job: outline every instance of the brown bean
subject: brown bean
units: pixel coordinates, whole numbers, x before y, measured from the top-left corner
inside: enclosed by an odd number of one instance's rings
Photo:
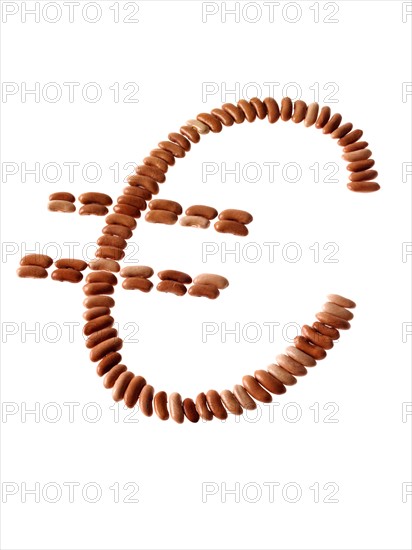
[[[359,129],[357,129],[348,133],[338,141],[338,145],[344,147],[356,142],[362,137],[363,133],[363,131]]]
[[[312,102],[314,103],[309,104],[305,118],[304,123],[305,126],[308,127],[312,126],[316,122],[318,115],[319,110],[319,106],[317,102]]]
[[[206,421],[211,421],[213,418],[213,414],[208,407],[206,397],[206,395],[202,392],[197,396],[195,404],[196,404],[196,409],[202,419]]]
[[[187,125],[184,125],[180,127],[180,133],[192,142],[194,143],[198,143],[200,141],[200,137],[199,133],[195,127]]]
[[[213,285],[219,289],[226,289],[229,285],[229,281],[224,277],[220,275],[204,273],[199,275],[194,278],[193,282],[197,284],[209,284]]]
[[[327,354],[325,350],[321,347],[311,343],[305,338],[302,336],[296,336],[294,339],[294,343],[297,349],[309,355],[317,360],[321,360],[325,358]]]
[[[68,192],[54,192],[56,193],[52,193],[49,197],[49,201],[60,200],[74,203],[75,199],[74,195]]]
[[[107,246],[102,246],[97,249],[95,254],[97,258],[110,259],[115,260],[119,260],[123,259],[125,255],[124,251],[115,247]]]
[[[329,106],[324,106],[320,111],[319,115],[316,121],[315,126],[317,129],[321,129],[326,125],[330,118],[331,112],[331,110]]]
[[[52,258],[46,255],[40,254],[29,254],[25,256],[20,260],[20,266],[37,266],[45,268],[49,268],[53,263]]]
[[[112,327],[107,327],[92,333],[86,340],[86,346],[89,350],[94,347],[100,343],[108,339],[119,336],[116,329]]]
[[[127,177],[127,181],[131,186],[142,187],[154,195],[158,194],[159,190],[159,184],[152,178],[138,174],[132,174]]]
[[[52,211],[53,212],[58,212],[71,213],[75,211],[76,209],[75,205],[72,202],[60,200],[53,200],[48,203],[48,210]]]
[[[243,110],[236,106],[230,103],[226,103],[222,105],[222,109],[230,115],[233,119],[236,124],[243,123],[245,119],[245,115]]]
[[[144,201],[151,200],[152,196],[152,193],[145,188],[144,187],[134,186],[127,186],[127,187],[123,189],[123,194],[126,196],[130,196],[142,198]]]
[[[145,220],[151,223],[159,223],[169,225],[173,225],[178,221],[178,216],[174,213],[169,211],[163,210],[151,210],[145,214]]]
[[[124,401],[125,405],[129,408],[133,408],[136,404],[144,387],[146,386],[146,381],[144,377],[140,376],[134,376],[130,382],[125,392],[124,397]]]
[[[209,299],[216,299],[220,294],[220,293],[217,287],[211,284],[193,284],[188,291],[189,295],[195,297],[205,297]]]
[[[117,364],[119,365],[114,366],[105,376],[103,380],[103,384],[106,389],[108,389],[113,388],[114,384],[121,374],[127,371],[127,369],[126,365],[122,364]]]
[[[145,157],[142,162],[146,165],[155,167],[162,171],[162,172],[167,173],[168,169],[169,166],[168,166],[167,162],[162,159],[155,156],[148,156],[150,157]]]
[[[304,101],[300,100],[296,100],[294,105],[294,109],[292,117],[292,121],[295,123],[299,123],[302,122],[305,118],[307,110],[307,105]]]
[[[297,382],[296,378],[285,369],[277,364],[272,364],[267,367],[268,372],[282,383],[285,385],[293,385]]]
[[[112,352],[105,356],[97,365],[96,370],[98,376],[103,376],[119,363],[123,357],[117,352]]]
[[[129,239],[132,235],[132,231],[128,228],[124,226],[115,224],[110,224],[112,225],[107,225],[103,228],[102,233],[107,235],[116,236],[117,236],[124,239]]]
[[[215,117],[219,119],[221,123],[225,126],[231,126],[234,124],[234,120],[230,115],[230,114],[222,109],[217,108],[213,108],[211,112]]]
[[[122,287],[127,290],[139,290],[146,293],[150,292],[154,284],[148,279],[140,277],[126,277],[122,283]]]
[[[153,156],[160,158],[166,162],[169,166],[173,166],[175,163],[175,158],[172,153],[163,149],[157,148],[150,151],[150,155]]]
[[[64,258],[60,259],[55,262],[55,266],[58,268],[65,268],[74,269],[78,271],[84,271],[88,266],[88,265],[85,261],[76,259],[69,259]]]
[[[105,206],[110,206],[113,202],[110,196],[106,194],[97,192],[87,192],[80,195],[77,199],[83,204],[97,204]]]
[[[317,321],[312,324],[313,328],[321,334],[326,336],[330,338],[332,340],[338,340],[340,336],[340,334],[338,330],[332,327],[329,327],[324,324]]]
[[[177,296],[182,296],[186,294],[187,290],[186,286],[183,284],[175,281],[165,280],[166,281],[161,281],[156,287],[158,291],[166,293],[171,293]]]
[[[97,272],[92,272],[87,275],[86,280],[87,283],[106,283],[112,285],[117,285],[117,281],[118,282],[116,277],[113,273],[109,272],[101,271],[95,271]]]
[[[364,170],[366,171],[356,172],[352,172],[349,177],[352,183],[353,182],[371,181],[377,177],[379,173],[375,170]]]
[[[203,205],[192,205],[185,210],[185,214],[188,216],[200,216],[205,218],[209,220],[212,220],[217,217],[218,213],[216,209],[212,207]]]
[[[241,405],[238,400],[231,391],[227,390],[223,390],[220,394],[221,401],[228,411],[230,413],[236,415],[240,415],[243,413],[243,409]]]
[[[324,323],[338,329],[348,330],[350,327],[350,323],[336,316],[326,312],[320,312],[316,314],[316,318],[323,323]]]
[[[88,309],[83,313],[83,317],[86,321],[90,321],[98,317],[110,314],[110,309],[111,308],[99,306],[101,307],[96,307]]]
[[[325,335],[320,333],[313,328],[307,325],[303,325],[301,330],[304,337],[311,342],[316,345],[321,347],[326,350],[332,349],[334,344],[333,345],[333,340],[329,337]]]
[[[79,271],[72,269],[57,269],[51,273],[51,278],[56,281],[63,282],[78,283],[83,279],[83,275]]]
[[[155,412],[160,419],[164,421],[169,419],[169,413],[167,407],[167,395],[165,391],[161,391],[157,393],[156,393],[154,397],[154,408]]]
[[[137,166],[135,170],[137,174],[142,176],[151,178],[157,182],[160,183],[164,183],[166,179],[165,176],[164,172],[160,170],[160,169],[153,166],[143,165],[139,165],[141,166]]]
[[[218,133],[222,131],[222,124],[219,119],[212,114],[206,113],[201,113],[195,118],[208,126],[213,133]]]
[[[281,101],[280,115],[282,121],[287,121],[291,118],[293,110],[293,105],[291,99],[288,97],[284,97]]]
[[[165,210],[171,212],[173,212],[178,215],[182,214],[182,208],[180,204],[176,202],[171,200],[161,199],[155,199],[150,201],[148,205],[150,210]]]
[[[118,205],[119,204],[124,204],[135,207],[139,210],[145,210],[147,207],[146,199],[145,201],[142,197],[130,195],[121,195],[117,200]]]
[[[374,160],[369,158],[370,159],[366,159],[353,162],[349,163],[346,168],[350,171],[355,172],[360,172],[368,169],[374,166],[375,162]]]
[[[165,150],[173,154],[174,157],[179,158],[184,158],[185,156],[185,151],[180,145],[173,143],[169,141],[163,141],[158,144],[160,148]]]
[[[280,366],[295,376],[303,376],[307,374],[307,369],[299,362],[294,359],[288,355],[284,354],[280,354],[276,356],[276,360]]]
[[[372,154],[371,150],[367,149],[361,149],[351,152],[342,154],[342,158],[346,161],[351,162],[368,159]]]
[[[331,136],[333,139],[337,139],[341,138],[345,136],[351,131],[353,127],[353,123],[345,123],[337,128],[334,132],[332,132]]]
[[[113,298],[110,296],[102,296],[96,295],[98,296],[89,296],[84,299],[83,303],[84,307],[88,308],[89,309],[97,307],[106,307],[111,309],[115,306],[115,302]]]
[[[268,403],[272,402],[272,398],[271,394],[266,391],[258,382],[254,377],[249,375],[245,375],[242,379],[242,384],[249,394],[253,397],[259,401],[263,402]]]
[[[141,211],[137,208],[133,206],[125,204],[116,204],[113,209],[116,214],[126,215],[127,216],[137,219],[141,217]]]
[[[168,134],[168,139],[172,142],[176,144],[181,146],[186,152],[190,151],[191,147],[190,141],[184,136],[181,134],[177,132],[173,132]]]
[[[247,225],[253,221],[253,216],[249,213],[245,211],[241,210],[233,209],[226,209],[219,214],[219,220],[228,220],[238,222],[238,223]]]
[[[200,216],[183,216],[179,221],[180,225],[184,227],[192,227],[205,229],[209,227],[211,222],[207,219]]]
[[[243,386],[239,385],[235,385],[233,391],[233,393],[236,398],[239,402],[242,407],[247,410],[254,410],[258,407],[257,406],[255,402],[252,398],[247,392]]]
[[[84,294],[88,296],[95,295],[101,295],[99,294],[109,295],[114,293],[114,288],[111,284],[103,282],[98,282],[94,283],[88,283],[84,285],[83,290]]]
[[[340,295],[334,294],[328,294],[327,297],[329,301],[333,303],[342,307],[351,309],[356,307],[356,303],[353,301]]]
[[[340,124],[342,120],[342,116],[338,113],[334,114],[323,128],[323,130],[322,130],[324,134],[330,134],[339,127]]]
[[[83,332],[85,336],[89,336],[95,332],[100,331],[113,325],[114,321],[113,317],[109,315],[105,315],[93,319],[93,320],[89,321],[85,324],[83,328]]]
[[[327,302],[322,306],[322,310],[342,318],[343,319],[349,321],[354,317],[353,313],[345,308],[336,304],[332,302]]]
[[[108,246],[115,247],[119,249],[124,249],[128,246],[126,240],[120,237],[113,235],[103,235],[98,238],[97,243],[98,245],[103,246]]]
[[[189,421],[193,423],[197,423],[199,421],[200,417],[198,412],[197,412],[195,404],[191,398],[187,398],[183,400],[183,407],[184,413],[186,417]]]
[[[219,394],[216,390],[209,390],[206,394],[206,398],[208,406],[211,411],[215,417],[221,420],[224,420],[228,417],[227,412],[223,405],[222,401]]]
[[[33,266],[27,265],[29,266],[22,266],[17,269],[17,273],[18,277],[23,278],[33,278],[38,279],[47,278],[48,274],[45,268],[39,266],[31,265]]]
[[[255,97],[250,99],[250,103],[254,108],[256,112],[258,118],[262,120],[266,117],[267,113],[267,107],[259,98]]]
[[[130,371],[126,371],[122,373],[117,379],[113,387],[112,393],[112,397],[115,402],[118,402],[122,400],[124,396],[128,386],[134,377],[134,374]]]
[[[137,224],[135,219],[129,216],[120,214],[109,214],[106,218],[105,220],[108,225],[114,224],[117,225],[121,225],[127,227],[132,230],[135,229]]]
[[[299,363],[300,363],[306,367],[312,367],[316,365],[316,361],[313,357],[302,351],[294,346],[288,346],[286,349],[286,353],[293,359]]]
[[[343,150],[344,153],[347,153],[364,149],[365,148],[369,145],[368,142],[364,141],[359,141],[354,143],[353,143],[344,147]]]
[[[118,337],[113,338],[103,342],[94,347],[90,352],[90,360],[93,362],[101,361],[100,360],[111,352],[119,351],[123,345],[123,340]]]
[[[251,123],[251,122],[255,121],[256,117],[256,112],[252,104],[251,104],[246,100],[242,99],[237,102],[238,107],[244,112],[246,120]]]
[[[97,259],[90,262],[89,266],[91,270],[96,270],[109,271],[115,273],[119,272],[120,270],[120,266],[118,262],[114,260],[110,259],[104,259],[100,258],[102,259]]]
[[[193,281],[192,280],[191,276],[186,273],[180,271],[172,270],[168,269],[170,270],[165,270],[159,271],[157,275],[162,281],[165,280],[170,280],[185,284],[189,284]]]
[[[215,223],[214,227],[217,232],[224,233],[229,233],[238,236],[247,236],[249,232],[246,226],[237,222],[233,221],[222,220]]]
[[[271,393],[278,395],[280,395],[286,392],[286,388],[278,379],[271,375],[268,371],[262,370],[258,370],[254,372],[254,376],[261,386]]]
[[[139,399],[139,407],[142,413],[147,417],[151,417],[153,413],[153,402],[154,390],[153,386],[146,384],[143,388],[140,394]]]
[[[152,268],[148,266],[128,266],[121,269],[120,274],[121,277],[139,277],[148,278],[152,276],[153,276],[154,272]]]
[[[280,111],[278,103],[273,98],[269,97],[263,100],[264,105],[265,104],[267,111],[268,122],[272,124],[273,123],[277,122],[277,120],[279,120],[280,115]]]
[[[366,181],[360,181],[358,182],[351,182],[347,184],[348,189],[352,190],[351,191],[364,193],[375,192],[379,190],[380,189],[380,185],[376,182]]]
[[[184,422],[184,414],[181,395],[175,391],[174,393],[170,394],[169,399],[169,403],[170,415],[172,419],[176,422],[180,424]]]
[[[79,214],[82,215],[90,215],[103,216],[107,214],[108,214],[108,210],[106,206],[101,205],[97,204],[89,204],[82,206],[79,210]]]

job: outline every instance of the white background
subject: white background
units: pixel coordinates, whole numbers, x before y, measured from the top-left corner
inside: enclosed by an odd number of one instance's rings
[[[315,2],[275,6],[271,22],[266,4],[260,2],[261,18],[254,23],[257,3],[222,22],[221,3],[159,1],[118,4],[119,22],[114,22],[116,2],[99,2],[101,20],[88,23],[77,6],[72,24],[64,5],[61,20],[52,24],[54,6],[35,23],[33,15],[22,21],[22,3],[10,2],[20,10],[2,23],[2,79],[18,92],[2,97],[3,177],[1,193],[2,261],[2,509],[1,542],[3,549],[410,549],[410,518],[411,491],[410,452],[411,415],[401,414],[410,409],[410,337],[401,335],[411,321],[409,280],[411,256],[402,257],[402,243],[410,242],[410,176],[402,178],[402,163],[410,162],[410,95],[402,99],[402,82],[410,82],[410,21],[402,22],[402,2],[319,2],[319,22],[315,23]],[[68,256],[67,242],[75,243],[75,257],[80,258],[97,239],[105,222],[100,218],[47,212],[47,197],[52,191],[107,191],[115,200],[124,185],[110,168],[118,161],[123,179],[125,162],[140,162],[158,142],[195,115],[253,92],[248,83],[257,83],[264,98],[275,81],[275,97],[300,92],[305,101],[332,99],[331,108],[363,130],[376,162],[381,190],[371,195],[353,194],[346,188],[347,172],[337,143],[314,128],[261,121],[208,135],[171,169],[158,197],[177,200],[185,207],[198,203],[246,209],[255,216],[247,239],[175,226],[156,226],[140,220],[132,239],[134,256],[128,261],[153,266],[155,272],[170,267],[191,273],[214,272],[228,276],[230,285],[215,302],[152,292],[147,295],[116,289],[114,315],[124,338],[138,325],[137,342],[126,343],[122,355],[125,363],[157,389],[193,397],[202,390],[231,388],[243,375],[268,366],[296,334],[288,323],[311,324],[329,292],[344,294],[358,302],[352,326],[326,358],[285,394],[246,418],[181,425],[129,413],[116,406],[96,375],[81,336],[83,286],[16,278],[15,271],[22,255],[39,247],[55,258]],[[262,179],[251,184],[252,172],[222,184],[221,163],[257,163],[262,169]],[[63,171],[59,180],[51,184],[52,172],[23,178],[24,162],[28,169],[56,162]],[[81,167],[92,162],[101,166],[101,179],[93,184],[82,176]],[[45,84],[55,81],[64,94],[55,104],[42,97]],[[80,92],[91,81],[102,89],[102,99],[92,104]],[[202,162],[217,163],[218,173],[202,182]],[[124,102],[128,82],[138,83],[137,102]],[[325,262],[325,243],[337,243],[336,263]],[[286,163],[298,163],[301,179],[293,184],[293,172],[281,174]],[[238,322],[240,341],[229,335],[222,343],[223,322],[230,329]],[[337,164],[336,182],[326,182],[325,162]],[[218,333],[202,343],[202,326],[212,322]],[[264,162],[280,162],[273,182],[269,182]],[[31,89],[39,82],[40,98],[20,93],[25,84]],[[80,82],[71,103],[64,82]],[[80,163],[72,183],[64,162]],[[239,257],[222,255],[223,247],[238,247]],[[123,21],[138,5],[137,23]],[[320,165],[320,182],[314,182],[314,162]],[[71,503],[67,483],[78,483]],[[100,487],[101,499],[93,504],[93,487]],[[204,243],[217,254],[202,258]],[[111,88],[117,82],[121,88],[118,103]],[[337,487],[336,502],[327,502],[332,487]],[[321,257],[315,262],[313,243],[319,243]],[[323,21],[336,7],[335,24]],[[39,498],[24,492],[38,484]],[[277,323],[271,340],[266,323]],[[303,255],[297,262],[288,260],[296,250]],[[271,259],[267,242],[277,242]],[[204,97],[205,82],[215,94]],[[224,94],[238,83],[236,96]],[[219,12],[206,18],[201,9]],[[72,339],[67,323],[76,323]],[[53,503],[56,488],[63,494]],[[123,502],[134,490],[133,502]],[[97,410],[102,418],[90,421]],[[318,483],[319,502],[313,497]],[[36,415],[23,412],[37,407]]]

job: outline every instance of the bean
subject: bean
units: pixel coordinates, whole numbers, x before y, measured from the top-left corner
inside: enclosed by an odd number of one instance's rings
[[[153,149],[150,153],[151,156],[154,156],[160,158],[166,162],[169,166],[173,166],[175,163],[175,158],[173,154],[168,151],[165,150],[160,148],[155,148],[157,149]]]
[[[160,419],[164,421],[169,419],[169,413],[167,407],[167,395],[165,391],[161,391],[157,393],[156,393],[154,397],[154,408],[155,412]]]
[[[113,273],[109,272],[101,271],[95,271],[97,272],[92,272],[87,275],[86,280],[87,283],[106,283],[112,285],[117,285],[117,281],[118,282],[116,277]]]
[[[346,330],[350,329],[350,323],[336,316],[326,312],[320,312],[316,314],[316,318],[320,321],[335,328]]]
[[[218,133],[222,131],[222,124],[219,119],[212,114],[206,113],[201,113],[195,118],[201,122],[207,125],[213,133]]]
[[[180,127],[180,133],[188,139],[194,143],[198,143],[200,140],[200,136],[197,130],[191,126],[185,125],[184,125]]]
[[[126,277],[122,283],[122,287],[127,290],[139,290],[146,293],[150,292],[154,284],[148,279],[140,277]]]
[[[109,296],[101,296],[97,295],[95,296],[89,296],[84,299],[83,303],[84,307],[88,308],[103,307],[112,308],[115,306],[115,302],[113,298]]]
[[[199,421],[200,417],[199,413],[197,412],[195,404],[191,398],[187,398],[183,400],[183,407],[184,413],[186,417],[189,421],[193,423],[197,423]]]
[[[121,373],[114,384],[112,393],[112,397],[115,402],[119,402],[123,399],[125,392],[132,379],[134,378],[134,374],[130,371],[126,371]],[[108,373],[113,372],[113,370]]]
[[[113,209],[116,214],[126,215],[135,219],[137,219],[141,217],[141,211],[137,208],[133,206],[126,204],[116,204]]]
[[[136,220],[130,216],[125,215],[121,214],[109,214],[106,218],[105,220],[108,225],[112,224],[125,226],[126,227],[132,230],[136,228]]]
[[[250,99],[250,103],[254,108],[256,112],[258,118],[262,120],[266,117],[267,113],[267,107],[259,98],[255,97]]]
[[[245,115],[243,110],[236,106],[230,103],[226,103],[222,105],[222,109],[230,115],[233,119],[236,124],[243,123],[245,119]]]
[[[100,258],[92,261],[89,264],[90,269],[95,270],[97,270],[108,271],[116,273],[120,271],[120,266],[118,262],[114,260],[110,259],[104,259]]]
[[[189,119],[186,123],[189,127],[195,128],[198,133],[202,135],[207,134],[211,131],[210,130],[209,126],[198,120],[193,119]]]
[[[238,223],[247,225],[253,221],[253,216],[249,213],[245,211],[241,210],[233,209],[226,209],[219,214],[219,220],[228,220],[238,222]]]
[[[126,240],[120,237],[113,235],[103,234],[105,235],[100,236],[97,241],[97,244],[101,246],[108,246],[115,247],[119,249],[124,249],[128,246]]]
[[[294,359],[288,355],[284,354],[280,354],[276,356],[276,360],[280,366],[295,376],[303,376],[307,374],[307,369],[299,362]]]
[[[82,206],[79,211],[80,216],[81,215],[90,215],[103,216],[107,214],[108,214],[108,210],[106,206],[97,204],[88,204],[83,206]]]
[[[55,266],[58,268],[66,268],[73,269],[79,271],[84,271],[88,266],[88,265],[85,261],[76,259],[60,259],[55,262]]]
[[[365,148],[369,145],[368,142],[364,141],[359,141],[354,143],[353,143],[344,147],[343,150],[344,153],[347,153],[364,149]]]
[[[146,385],[146,380],[141,376],[134,376],[130,382],[125,392],[124,397],[124,401],[125,405],[129,408],[133,408],[138,401],[140,396],[143,389]]]
[[[174,421],[180,424],[184,422],[184,414],[181,395],[175,391],[174,393],[170,394],[169,399],[169,407],[171,416]]]
[[[253,106],[246,100],[242,99],[237,102],[238,107],[243,110],[246,119],[249,123],[253,122],[256,118],[256,112]]]
[[[218,392],[215,390],[209,390],[206,394],[206,398],[209,408],[215,417],[221,420],[224,420],[228,417],[227,412],[223,405],[223,404]]]
[[[351,309],[356,307],[356,303],[353,301],[340,295],[334,294],[328,294],[327,297],[329,301],[333,303],[342,307]]]
[[[128,195],[121,195],[117,200],[118,204],[124,204],[135,207],[136,208],[140,210],[145,210],[147,206],[146,200],[141,197],[127,194]]]
[[[223,390],[220,394],[221,399],[223,404],[230,413],[236,415],[240,415],[243,413],[243,409],[241,405],[238,400],[232,392],[228,390]]]
[[[197,396],[196,401],[196,409],[202,419],[207,421],[211,421],[213,418],[213,414],[208,407],[206,397],[206,395],[202,392]]]
[[[189,284],[193,281],[192,280],[191,276],[186,273],[180,271],[174,270],[163,270],[157,273],[158,277],[162,280],[170,280],[178,282],[185,284]]]
[[[367,149],[360,149],[362,150],[358,150],[351,152],[342,154],[342,158],[346,161],[351,162],[368,159],[372,154],[371,150]]]
[[[105,356],[97,365],[96,370],[98,376],[103,376],[119,363],[123,357],[117,352],[112,352]]]
[[[107,327],[92,333],[86,340],[86,346],[89,350],[94,347],[100,343],[111,338],[115,337],[119,334],[116,329],[112,327]]]
[[[234,221],[229,221],[223,220],[215,223],[214,227],[217,232],[224,233],[228,233],[233,234],[237,236],[248,236],[248,230],[246,226],[242,224],[238,223]]]
[[[129,186],[123,189],[123,194],[126,196],[130,196],[139,197],[146,201],[151,200],[152,196],[152,193],[145,188],[144,187],[134,186]]]
[[[333,349],[333,340],[329,337],[316,331],[315,329],[307,325],[303,325],[301,331],[302,329],[302,335],[308,340],[314,344],[321,347],[326,350]]]
[[[362,181],[358,182],[351,182],[347,184],[347,186],[351,191],[358,192],[366,193],[378,191],[380,189],[380,185],[376,182],[366,181]]]
[[[76,209],[75,205],[72,202],[60,200],[53,200],[48,203],[48,210],[52,211],[53,212],[58,212],[71,213],[75,211]]]
[[[356,172],[352,172],[349,177],[352,183],[353,182],[371,181],[377,177],[379,173],[375,170],[364,170],[366,171]]]
[[[225,126],[232,126],[234,123],[234,121],[230,114],[222,109],[217,108],[213,108],[211,112],[215,117],[219,119],[221,123]]]
[[[265,104],[267,111],[268,122],[272,124],[278,121],[280,116],[280,111],[278,103],[273,98],[269,97],[264,99],[263,103]]]
[[[344,147],[356,142],[362,137],[363,133],[363,131],[359,129],[357,129],[348,133],[340,139],[339,138],[338,145]]]
[[[171,293],[177,296],[182,296],[186,294],[187,290],[186,286],[184,284],[174,281],[165,280],[158,283],[157,287],[156,287],[158,291],[166,293]]]
[[[247,392],[243,386],[239,385],[235,385],[233,391],[233,393],[236,398],[239,402],[242,407],[247,410],[254,410],[258,407],[257,406],[255,402],[252,398]]]
[[[351,131],[353,127],[352,123],[345,123],[332,132],[331,136],[333,139],[337,139],[341,138],[345,136]]]
[[[294,123],[298,123],[302,122],[305,118],[307,110],[307,105],[304,101],[300,100],[297,100],[294,105],[294,111],[292,116],[292,120]]]
[[[17,273],[18,277],[23,278],[33,278],[38,279],[47,278],[48,274],[45,268],[38,266],[32,265],[32,266],[28,265],[17,268]]]
[[[209,284],[213,285],[219,289],[226,289],[229,285],[229,281],[224,277],[220,275],[204,273],[199,275],[194,278],[193,282],[197,284]]]
[[[331,112],[331,110],[329,106],[324,106],[320,111],[319,115],[316,121],[315,126],[317,129],[321,129],[326,125],[330,118]]]
[[[115,260],[119,260],[123,259],[125,255],[124,251],[115,247],[107,246],[102,246],[97,249],[95,254],[97,258],[110,259]]]
[[[279,380],[282,384],[287,385],[293,385],[297,382],[296,378],[285,369],[276,364],[272,364],[267,367],[268,372],[274,377]]]
[[[271,393],[278,395],[285,394],[286,390],[285,386],[276,378],[267,371],[263,370],[258,370],[254,372],[254,376],[261,386]]]
[[[163,210],[152,210],[147,212],[145,216],[145,220],[151,223],[157,223],[169,225],[173,225],[178,221],[178,216],[174,213],[169,211]]]
[[[337,113],[335,114],[334,114],[323,128],[323,133],[326,134],[330,134],[339,127],[340,124],[342,120],[342,116],[338,113]]]
[[[268,403],[272,402],[272,397],[258,382],[254,377],[249,375],[245,375],[242,379],[242,383],[244,387],[250,395],[259,401],[263,402]]]
[[[85,336],[89,336],[92,334],[105,328],[111,327],[113,325],[114,321],[113,317],[109,315],[105,315],[93,319],[93,320],[89,321],[85,324],[83,328],[83,332]]]
[[[74,203],[75,199],[74,195],[68,192],[54,192],[56,193],[52,193],[49,197],[49,201],[60,200]]]
[[[111,352],[119,351],[123,345],[123,340],[117,336],[113,338],[105,341],[99,344],[93,348],[90,352],[90,360],[93,362],[101,361],[100,360]]]
[[[349,163],[346,168],[350,171],[355,172],[360,172],[368,169],[374,166],[375,162],[374,160],[369,158],[370,159],[366,159],[353,162]]]
[[[124,239],[129,239],[132,235],[132,231],[128,228],[124,226],[116,224],[110,224],[112,225],[107,225],[103,228],[102,233],[108,235],[117,236]]]
[[[97,192],[87,192],[80,195],[77,199],[83,204],[97,204],[105,206],[110,206],[113,202],[110,196],[106,194]]]
[[[160,148],[165,150],[173,154],[174,157],[179,158],[184,158],[185,156],[185,151],[182,147],[177,144],[173,143],[169,141],[163,141],[158,144]],[[200,131],[197,125],[193,124],[188,124],[194,126],[198,128],[199,133],[206,133]],[[194,121],[199,125],[203,124],[198,121]],[[205,126],[204,124],[205,128],[208,128]]]
[[[37,266],[45,268],[49,268],[53,263],[52,258],[46,255],[40,254],[30,254],[23,257],[20,261],[20,266]]]
[[[342,318],[343,319],[349,321],[354,317],[353,313],[345,308],[332,302],[328,302],[323,305],[322,310],[323,311],[327,312]]]
[[[217,287],[211,284],[193,284],[188,291],[189,295],[195,297],[205,297],[209,299],[216,299],[220,293]]]
[[[283,121],[287,121],[291,118],[293,110],[293,105],[291,99],[288,97],[284,97],[281,102],[280,114],[282,122]]]
[[[143,163],[149,166],[153,166],[159,169],[163,172],[166,173],[168,170],[168,166],[167,162],[162,159],[155,156],[148,156],[150,157],[146,157],[143,159]]]
[[[177,216],[178,215],[182,214],[182,208],[180,204],[176,202],[171,200],[161,199],[155,199],[150,201],[148,205],[150,210],[165,210],[170,212],[174,212]]]
[[[146,416],[150,417],[153,413],[153,402],[154,390],[153,386],[146,384],[143,388],[140,394],[139,399],[139,407],[142,413]]]
[[[317,360],[321,360],[325,358],[327,354],[325,350],[321,347],[311,343],[305,338],[302,336],[296,336],[294,339],[294,343],[297,349],[309,355]]]
[[[203,205],[192,205],[185,210],[185,214],[188,216],[200,216],[205,218],[209,220],[212,220],[217,217],[218,213],[216,209],[212,207]]]
[[[127,371],[127,369],[126,365],[122,364],[118,364],[109,371],[105,376],[103,380],[103,384],[106,389],[108,389],[113,388],[114,384],[121,374]]]
[[[293,359],[302,365],[306,366],[307,367],[312,367],[316,365],[316,361],[313,357],[302,351],[294,346],[290,346],[286,348],[286,353]]]
[[[151,178],[157,182],[160,183],[164,183],[166,179],[165,176],[164,172],[160,170],[160,169],[153,166],[144,165],[136,166],[136,170],[135,170],[137,174],[142,176]]]
[[[98,317],[110,314],[110,308],[101,306],[100,307],[96,307],[88,309],[83,313],[83,318],[87,321],[93,320],[94,319]]]
[[[317,321],[313,323],[312,327],[317,331],[323,335],[328,336],[331,340],[335,340],[339,339],[340,335],[339,331],[335,328],[327,326],[324,324]]]
[[[63,282],[78,283],[83,279],[83,275],[79,271],[72,269],[57,269],[51,273],[51,278],[56,281]]]
[[[319,110],[319,106],[317,102],[312,102],[308,107],[304,122],[304,126],[308,127],[312,126],[316,122],[318,115]]]
[[[111,284],[103,282],[97,282],[95,283],[88,283],[84,285],[83,290],[84,294],[88,296],[104,294],[105,295],[109,295],[114,293],[114,288]]]
[[[152,268],[148,266],[142,266],[144,265],[140,266],[128,266],[121,269],[120,274],[121,277],[139,277],[148,278],[152,276],[153,276],[154,272]]]
[[[200,216],[183,216],[179,221],[180,225],[184,227],[192,227],[205,229],[209,227],[211,222],[207,219]]]

